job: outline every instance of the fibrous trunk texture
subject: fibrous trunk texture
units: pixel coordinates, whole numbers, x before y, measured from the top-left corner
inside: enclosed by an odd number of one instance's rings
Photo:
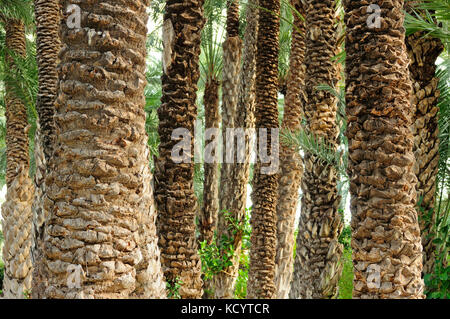
[[[32,270],[31,245],[32,245],[32,213],[31,209],[34,195],[34,186],[28,175],[28,170],[22,165],[18,174],[8,188],[5,202],[2,206],[2,214],[3,220],[2,225],[4,238],[3,255],[3,259],[5,267],[3,286],[3,297],[10,299],[20,299],[24,298],[31,288]]]
[[[293,254],[294,246],[295,218],[298,204],[300,184],[303,172],[303,165],[301,156],[293,147],[282,143],[280,146],[280,169],[277,210],[277,236],[278,240],[277,244],[275,276],[276,297],[279,299],[287,299],[289,295],[293,271],[294,256]],[[290,63],[289,72],[287,78],[287,88],[282,129],[293,131],[298,131],[301,127],[301,122],[304,115],[303,110],[306,102],[306,98],[304,89],[306,71],[304,62],[305,52],[305,25],[301,17],[298,16],[297,12],[304,16],[303,7],[300,0],[292,0],[291,4],[298,11],[293,13],[294,17],[292,32]]]
[[[304,161],[305,165],[304,176],[302,180],[302,206],[298,232],[294,275],[291,298],[311,299],[336,298],[338,293],[337,285],[342,271],[342,265],[339,261],[344,247],[338,241],[343,225],[339,211],[340,198],[337,188],[338,175],[335,167],[326,163],[322,163],[318,156],[306,152]],[[307,34],[306,35],[306,78],[305,83],[307,98],[305,113],[308,131],[315,136],[337,151],[339,128],[336,121],[337,107],[337,98],[329,92],[317,90],[317,86],[323,83],[335,88],[339,78],[339,67],[332,59],[338,52],[337,40],[338,36],[335,17],[335,5],[333,0],[320,1],[314,0],[306,0],[305,5]]]
[[[160,268],[150,179],[144,105],[146,43],[147,1],[119,2],[113,0],[78,2],[81,14],[81,28],[72,29],[65,23],[61,23],[62,47],[60,56],[58,96],[55,105],[56,141],[51,165],[52,169],[46,180],[46,193],[44,197],[44,209],[48,211],[44,240],[44,267],[49,279],[44,294],[44,298],[164,298],[163,274]],[[62,1],[65,9],[70,1]]]
[[[199,61],[201,33],[204,24],[203,11],[203,0],[171,0],[166,2],[163,31],[164,51],[164,73],[162,77],[162,104],[158,111],[160,121],[158,130],[160,138],[159,157],[155,164],[155,196],[158,207],[158,220],[159,244],[161,248],[162,263],[165,276],[170,285],[177,283],[182,284],[178,292],[182,298],[202,298],[201,262],[197,250],[197,243],[195,235],[195,219],[197,204],[193,183],[194,179],[194,164],[193,159],[194,139],[194,128],[197,111],[196,105],[197,87],[199,76]],[[175,163],[171,154],[174,146],[181,141],[172,138],[172,133],[179,128],[187,130],[190,134],[188,143],[191,152],[182,153],[183,163]]]
[[[39,83],[39,90],[37,96],[36,107],[38,114],[38,127],[36,131],[35,144],[35,151],[36,173],[34,178],[36,191],[33,207],[33,245],[32,252],[34,268],[33,270],[32,291],[32,298],[37,299],[41,298],[46,286],[47,276],[43,273],[43,247],[44,225],[45,219],[42,199],[45,192],[45,177],[49,169],[46,165],[52,156],[55,136],[54,113],[54,105],[57,93],[58,74],[57,73],[57,63],[59,51],[61,46],[59,33],[60,15],[60,11],[59,0],[35,0],[34,3],[36,22],[36,55],[38,67]]]
[[[432,228],[436,220],[436,216],[434,212],[434,207],[436,188],[436,176],[438,171],[439,155],[438,122],[438,100],[439,96],[438,85],[439,79],[435,76],[436,68],[436,60],[444,48],[442,42],[438,39],[429,37],[423,32],[417,32],[406,37],[406,44],[410,61],[409,69],[413,90],[412,106],[413,110],[413,131],[414,141],[413,150],[416,160],[414,171],[417,177],[416,187],[418,199],[421,198],[419,211],[418,209],[423,249],[423,273],[428,274],[433,272],[435,260],[435,252],[436,246],[433,242]]]
[[[211,156],[215,159],[213,163],[204,162],[204,180],[203,205],[199,220],[200,242],[206,241],[209,246],[212,242],[214,233],[216,226],[219,208],[219,183],[218,156],[217,147],[213,149]],[[215,79],[210,79],[205,85],[204,97],[205,117],[205,128],[208,129],[212,128],[219,132],[220,121],[219,104],[219,82]],[[218,136],[213,135],[209,137],[213,140]],[[215,143],[210,141],[209,141],[209,143]]]
[[[231,265],[220,272],[214,280],[215,286],[215,298],[220,299],[229,298],[233,298],[234,294],[233,288],[239,265],[239,256],[241,245],[240,234],[234,234],[225,216],[226,213],[237,222],[242,221],[244,211],[238,207],[233,207],[233,201],[243,194],[237,193],[241,190],[238,184],[241,180],[236,180],[233,171],[236,167],[238,157],[234,156],[230,164],[226,154],[232,151],[225,145],[232,146],[234,154],[237,154],[234,137],[232,141],[227,140],[227,129],[237,128],[237,118],[243,114],[238,114],[239,90],[239,86],[242,45],[242,41],[239,36],[239,2],[236,0],[228,1],[227,18],[227,37],[223,45],[222,98],[222,132],[224,144],[224,149],[223,160],[221,168],[221,177],[220,184],[221,190],[219,199],[220,203],[220,212],[218,218],[217,243],[219,244],[224,236],[232,242],[234,251],[231,260]]]
[[[352,241],[354,272],[353,298],[423,298],[423,283],[421,279],[422,263],[422,248],[417,213],[415,207],[416,200],[413,145],[413,139],[410,128],[412,123],[412,110],[410,101],[411,87],[408,71],[408,59],[405,45],[403,1],[371,1],[380,8],[380,19],[378,24],[371,18],[366,1],[344,1],[346,30],[346,94],[348,125],[347,134],[349,142],[349,163],[352,221]]]
[[[208,136],[208,141],[205,137],[205,144],[210,143],[215,145],[208,156],[205,149],[205,158],[210,155],[213,162],[204,161],[204,178],[203,205],[199,217],[199,233],[200,231],[199,242],[201,243],[205,241],[207,246],[213,244],[214,233],[216,229],[219,209],[219,156],[217,139],[220,132],[219,128],[220,124],[219,101],[219,82],[212,78],[207,81],[205,85],[204,96],[205,120],[205,126],[206,130],[210,129],[214,129],[213,135]],[[204,280],[204,294],[203,298],[208,299],[213,295],[213,280]]]
[[[31,207],[34,188],[28,174],[29,168],[27,109],[15,90],[9,83],[5,83],[6,121],[7,171],[6,177],[7,189],[6,201],[2,206],[2,214],[3,218],[2,229],[4,237],[3,260],[5,265],[3,291],[4,297],[9,298],[24,298],[24,294],[31,288],[32,265],[31,250],[32,236],[31,232],[32,218]],[[6,56],[6,64],[12,76],[18,70],[14,60],[13,54],[18,58],[26,58],[26,50],[25,27],[21,21],[10,19],[6,21],[6,48],[13,53]]]
[[[254,177],[252,197],[253,207],[251,214],[251,222],[252,230],[251,239],[250,266],[248,278],[247,298],[273,298],[275,294],[274,278],[275,272],[275,260],[277,240],[276,233],[276,212],[278,184],[278,173],[264,169],[259,156],[254,169]],[[259,28],[257,42],[256,71],[256,107],[255,111],[256,119],[255,124],[257,131],[258,146],[262,145],[260,138],[267,138],[265,151],[271,161],[278,160],[277,152],[273,151],[272,144],[276,142],[271,129],[278,129],[278,62],[280,15],[280,0],[259,0]],[[266,136],[262,135],[259,129],[266,129]]]
[[[7,186],[11,186],[15,178],[19,173],[21,169],[29,170],[29,156],[28,149],[29,145],[28,138],[28,133],[27,108],[19,96],[17,90],[10,83],[6,82],[5,84],[6,120],[6,139],[7,153],[6,180]],[[21,21],[10,19],[6,21],[6,47],[12,54],[6,55],[6,63],[12,77],[14,72],[19,71],[15,65],[14,59],[26,58],[26,50],[25,27]]]

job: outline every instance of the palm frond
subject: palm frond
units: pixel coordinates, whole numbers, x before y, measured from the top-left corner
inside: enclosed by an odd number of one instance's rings
[[[33,9],[32,11],[33,4],[33,0],[0,0],[0,23],[5,21],[7,19],[14,19],[23,21],[27,25],[32,24],[34,20]]]
[[[425,36],[428,36],[441,39],[448,51],[450,39],[450,32],[448,28],[450,21],[450,0],[422,0],[413,4],[411,13],[407,12],[405,16],[405,26],[407,35],[421,31],[425,33]]]

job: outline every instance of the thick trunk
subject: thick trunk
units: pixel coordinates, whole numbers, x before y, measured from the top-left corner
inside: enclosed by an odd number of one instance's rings
[[[275,277],[276,297],[279,299],[287,299],[289,295],[293,271],[294,256],[293,255],[294,246],[295,218],[298,204],[300,183],[303,172],[303,165],[301,156],[295,149],[288,145],[282,143],[280,147],[280,169],[277,211],[277,248]],[[285,100],[284,119],[283,117],[282,129],[293,131],[299,130],[301,126],[306,98],[304,90],[306,69],[304,64],[305,50],[305,25],[301,17],[294,11],[294,21],[293,25],[289,73],[287,77],[287,90]],[[304,16],[303,6],[299,0],[292,0],[291,3],[300,14]]]
[[[337,188],[338,175],[335,167],[322,163],[318,157],[312,154],[305,153],[305,170],[302,182],[302,208],[297,239],[297,248],[291,297],[304,299],[309,298],[336,298],[338,293],[337,286],[342,270],[340,259],[343,249],[342,245],[338,241],[343,225],[340,214],[338,210],[340,201]],[[338,146],[338,138],[339,128],[336,121],[337,109],[337,98],[328,92],[316,90],[319,84],[326,84],[332,87],[336,87],[339,77],[339,66],[331,60],[338,52],[337,40],[338,36],[336,26],[334,2],[330,0],[324,1],[308,0],[305,8],[307,33],[306,38],[306,85],[307,103],[305,109],[308,131],[316,137],[320,138],[336,151]]]
[[[278,174],[263,164],[259,156],[254,169],[254,177],[252,197],[253,207],[251,214],[251,223],[252,229],[251,240],[250,265],[247,294],[248,298],[273,298],[275,294],[274,278],[275,272],[275,260],[277,240],[276,233],[276,213],[278,182]],[[255,113],[256,117],[256,129],[266,129],[266,136],[258,131],[258,143],[261,147],[261,139],[266,138],[267,149],[259,151],[266,154],[272,163],[278,160],[277,148],[272,149],[272,144],[277,143],[276,138],[273,134],[272,129],[278,129],[278,56],[279,48],[280,0],[260,0],[259,4],[262,8],[259,12],[259,27],[257,44],[256,107]]]
[[[44,266],[49,279],[44,294],[44,298],[101,298],[162,297],[162,274],[157,265],[159,251],[156,244],[155,212],[151,196],[144,104],[146,41],[147,30],[146,26],[148,1],[136,1],[125,6],[114,0],[100,2],[84,2],[79,4],[81,13],[81,28],[72,29],[62,22],[62,44],[58,97],[55,103],[55,122],[58,134],[51,163],[52,170],[46,179],[46,193],[44,197],[44,209],[48,211],[44,240]],[[63,1],[65,9],[70,1]]]
[[[199,62],[201,31],[204,24],[203,11],[203,0],[178,0],[176,1],[167,1],[163,29],[164,53],[164,74],[162,78],[162,87],[163,91],[162,104],[158,111],[160,121],[158,130],[161,141],[159,148],[159,157],[155,163],[155,196],[158,206],[158,221],[159,243],[162,251],[161,256],[164,273],[169,284],[173,285],[177,282],[181,284],[179,293],[182,298],[202,298],[201,262],[197,250],[197,243],[195,235],[195,219],[197,204],[193,187],[194,177],[194,164],[193,160],[194,140],[194,128],[197,111],[196,105],[197,87],[199,76]],[[179,140],[172,139],[173,131],[180,128],[187,130],[189,134],[187,143],[191,150],[187,153],[181,152],[183,163],[176,163],[171,153]]]
[[[37,97],[36,106],[38,114],[38,127],[36,132],[35,145],[36,174],[34,179],[36,191],[33,207],[33,263],[35,266],[33,271],[32,292],[32,298],[35,299],[41,298],[46,286],[47,277],[43,272],[42,262],[43,252],[44,223],[46,218],[45,212],[42,207],[42,197],[45,192],[45,177],[49,169],[46,165],[52,156],[55,136],[54,113],[55,113],[54,104],[57,94],[57,85],[58,81],[57,66],[58,55],[61,46],[59,33],[60,15],[60,11],[59,0],[35,0],[35,4],[37,55],[37,59],[39,79],[39,89]]]
[[[436,67],[436,60],[444,48],[442,42],[438,39],[428,37],[422,32],[418,32],[406,37],[406,43],[410,60],[409,70],[413,88],[412,106],[413,110],[413,129],[414,143],[413,150],[416,160],[414,171],[418,180],[416,186],[418,201],[421,197],[419,212],[419,223],[421,231],[423,250],[423,274],[432,273],[435,261],[435,245],[433,241],[434,237],[431,230],[435,222],[434,206],[436,187],[436,176],[438,171],[439,153],[438,124],[438,109],[437,105],[439,94],[437,87],[439,80],[435,77]]]
[[[231,164],[226,157],[231,151],[228,146],[233,147],[234,155],[236,153],[234,136],[232,141],[227,141],[227,129],[236,128],[238,117],[242,114],[238,114],[240,67],[241,54],[242,50],[242,42],[239,36],[239,2],[235,0],[228,2],[227,19],[227,37],[223,45],[222,100],[222,133],[224,144],[223,160],[221,168],[221,179],[220,183],[221,189],[219,201],[220,201],[220,211],[218,220],[217,243],[225,236],[233,245],[234,252],[231,258],[231,265],[222,271],[214,278],[215,286],[215,298],[221,299],[226,298],[233,298],[234,294],[233,288],[235,279],[237,275],[239,263],[239,256],[241,245],[240,234],[234,234],[224,214],[229,213],[231,218],[238,222],[242,220],[243,211],[232,206],[236,197],[242,195],[237,193],[240,189],[233,173],[236,168],[237,162],[237,157],[233,156]]]
[[[243,62],[239,79],[239,91],[237,108],[236,112],[235,127],[246,129],[254,128],[255,89],[256,71],[256,40],[258,29],[258,1],[250,0],[246,10],[247,25],[244,37]],[[247,195],[247,185],[249,180],[251,149],[251,136],[245,135],[244,158],[243,163],[235,163],[231,168],[229,174],[230,182],[233,196],[229,196],[222,202],[224,207],[228,207],[228,211],[233,212],[233,217],[238,221],[242,221],[245,214]],[[214,279],[215,298],[233,298],[235,283],[238,275],[239,265],[239,259],[242,243],[242,234],[236,234],[232,240],[234,244],[234,255],[231,261],[232,265],[227,270],[216,275]],[[222,220],[222,227],[226,226]]]
[[[408,59],[405,46],[403,1],[372,1],[380,8],[381,20],[374,19],[373,13],[369,12],[365,1],[346,0],[344,4],[346,13],[345,20],[347,28],[346,43],[346,93],[348,124],[347,135],[349,142],[349,163],[352,221],[352,241],[354,272],[353,298],[423,298],[422,261],[422,248],[417,213],[415,208],[416,200],[413,145],[413,139],[410,129],[412,122],[412,110],[410,101],[411,85],[408,72]]]
[[[203,201],[203,205],[199,220],[200,242],[206,241],[208,245],[212,244],[214,232],[216,227],[219,208],[219,187],[218,152],[216,152],[217,148],[214,148],[210,155],[214,160],[214,162],[204,162],[204,180]],[[210,138],[213,140],[217,138],[216,134],[218,134],[220,124],[219,101],[219,85],[218,81],[214,79],[210,79],[205,85],[204,99],[205,115],[205,128],[208,129],[214,128],[217,132]],[[209,143],[215,143],[210,141],[209,141]]]
[[[2,226],[4,238],[3,259],[5,266],[3,292],[5,298],[23,298],[25,293],[31,288],[32,265],[31,252],[32,237],[31,232],[32,217],[31,208],[34,188],[28,174],[29,168],[28,132],[27,109],[13,87],[5,82],[6,123],[7,169],[6,177],[7,187],[6,200],[2,207],[3,222]],[[6,48],[18,57],[24,58],[26,54],[25,26],[21,21],[11,19],[6,21]],[[6,64],[12,75],[18,70],[11,55],[6,55]]]

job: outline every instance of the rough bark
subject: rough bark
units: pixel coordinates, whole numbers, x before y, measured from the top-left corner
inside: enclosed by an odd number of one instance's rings
[[[422,264],[422,248],[417,213],[415,209],[416,200],[413,145],[413,139],[410,129],[412,122],[412,110],[410,101],[411,87],[408,71],[408,59],[405,45],[403,0],[371,2],[381,7],[379,27],[367,22],[371,14],[365,1],[346,0],[344,4],[347,30],[346,39],[346,95],[348,124],[347,135],[349,142],[349,167],[352,220],[352,241],[354,272],[353,298],[423,298],[423,282],[421,278]]]
[[[435,250],[436,246],[433,242],[433,235],[431,229],[435,223],[435,217],[434,208],[436,188],[436,176],[438,171],[439,155],[438,122],[438,109],[437,104],[439,96],[438,85],[439,79],[435,77],[436,67],[435,63],[437,58],[443,50],[444,46],[439,39],[426,37],[424,32],[417,32],[406,37],[406,44],[410,61],[409,69],[413,90],[412,106],[413,110],[413,125],[412,125],[414,140],[413,150],[416,160],[414,171],[417,177],[416,187],[418,199],[422,199],[418,210],[423,249],[423,274],[433,273],[435,259]]]
[[[201,33],[204,24],[203,11],[203,0],[178,0],[176,1],[167,1],[163,27],[164,55],[163,59],[164,73],[162,77],[162,88],[163,94],[161,106],[158,110],[159,120],[159,134],[160,138],[159,155],[155,163],[155,196],[158,206],[158,220],[159,244],[162,251],[161,256],[164,273],[170,285],[177,281],[181,281],[179,293],[182,298],[202,298],[201,262],[197,250],[197,243],[195,235],[195,219],[197,204],[193,186],[194,172],[193,152],[194,148],[194,128],[197,111],[196,107],[197,85],[199,77],[199,61]],[[188,130],[190,134],[189,138],[190,152],[182,154],[185,162],[175,163],[171,155],[172,150],[179,140],[172,139],[172,132],[179,127]]]
[[[277,240],[276,233],[276,213],[278,182],[278,173],[262,171],[263,165],[259,157],[254,169],[254,177],[252,197],[253,205],[251,216],[252,233],[251,238],[250,264],[247,294],[247,298],[273,298],[275,294],[274,278],[275,270],[275,260]],[[255,123],[256,129],[267,129],[267,153],[272,160],[278,160],[278,154],[272,150],[272,143],[275,143],[271,128],[278,128],[278,63],[279,41],[280,11],[280,0],[260,0],[259,4],[263,9],[259,9],[259,28],[257,42],[256,73],[256,107],[255,111],[256,119]],[[258,140],[263,137],[258,130],[257,134]]]
[[[33,241],[32,254],[34,267],[32,285],[32,298],[35,299],[41,298],[46,286],[47,277],[43,272],[42,267],[43,249],[44,224],[46,217],[45,212],[42,207],[42,199],[45,192],[45,177],[48,171],[47,164],[52,156],[55,136],[54,112],[55,114],[54,103],[56,98],[58,81],[57,66],[58,56],[61,44],[59,32],[60,16],[60,9],[59,0],[35,0],[34,3],[36,22],[36,55],[38,67],[39,85],[36,104],[36,108],[38,115],[38,127],[36,131],[35,144],[35,152],[36,172],[34,180],[36,192],[33,204]]]
[[[27,108],[12,85],[8,81],[5,85],[6,119],[6,144],[7,148],[6,155],[7,162],[6,173],[7,193],[5,202],[2,206],[2,214],[3,218],[2,229],[4,237],[3,260],[5,265],[3,291],[4,297],[9,298],[24,298],[24,294],[31,288],[32,262],[31,257],[31,245],[32,241],[31,232],[31,207],[34,188],[28,174],[29,169],[28,132]],[[6,53],[6,64],[12,75],[18,70],[12,54],[22,58],[26,57],[25,25],[19,20],[7,19],[5,24],[6,38],[6,48],[13,54]]]
[[[31,245],[32,245],[32,215],[31,208],[33,200],[34,191],[34,187],[31,180],[28,175],[28,171],[25,167],[21,166],[18,174],[8,188],[5,202],[2,206],[2,214],[3,220],[2,225],[4,238],[3,255],[3,259],[5,267],[3,286],[3,297],[10,299],[23,299],[31,288],[32,270]]]
[[[337,189],[338,174],[335,167],[324,163],[315,155],[306,152],[304,160],[305,168],[302,184],[302,207],[297,238],[297,249],[291,295],[292,298],[310,299],[336,298],[338,293],[337,286],[342,270],[340,259],[343,249],[338,239],[343,227],[341,217],[338,211],[340,199]],[[339,65],[331,60],[339,51],[337,44],[338,36],[336,25],[334,1],[328,0],[324,1],[306,0],[305,5],[307,34],[306,39],[306,77],[305,84],[307,99],[305,110],[308,131],[337,151],[339,128],[336,121],[337,107],[337,98],[329,92],[317,90],[317,85],[326,84],[332,87],[336,87],[339,77]]]
[[[199,215],[199,233],[200,231],[199,242],[205,241],[207,246],[213,244],[214,233],[216,229],[219,209],[219,156],[217,139],[220,132],[219,128],[220,124],[219,101],[219,82],[215,79],[209,79],[205,85],[204,97],[205,117],[205,129],[215,129],[214,135],[209,138],[213,140],[205,140],[205,144],[212,143],[216,143],[214,150],[212,150],[212,154],[207,154],[215,159],[213,163],[204,161],[204,179],[203,202],[203,206]],[[213,280],[203,280],[203,285],[204,293],[203,298],[208,299],[213,296]],[[207,155],[205,151],[205,159]]]
[[[295,218],[298,204],[300,184],[303,172],[303,166],[302,159],[299,153],[291,146],[281,143],[280,148],[280,172],[278,193],[277,216],[277,236],[278,240],[277,245],[275,277],[276,297],[279,299],[287,299],[289,295],[293,271],[294,256],[293,254],[294,246]],[[289,130],[294,132],[300,129],[304,111],[303,110],[306,103],[306,98],[304,89],[306,68],[304,63],[305,51],[305,25],[301,17],[295,12],[293,12],[294,18],[292,33],[290,61],[289,72],[287,78],[287,90],[285,98],[285,102],[284,115],[282,125],[282,129]],[[292,0],[291,3],[298,13],[304,16],[303,6],[299,0]]]
[[[236,113],[237,116],[234,122],[236,127],[247,129],[254,129],[255,90],[256,70],[256,44],[258,29],[258,1],[249,1],[246,11],[247,25],[244,36],[243,57],[243,62],[239,79],[239,86],[238,101]],[[250,166],[250,162],[252,143],[251,136],[245,135],[244,157],[244,163],[236,163],[231,168],[229,174],[230,181],[232,184],[233,196],[226,197],[229,202],[222,204],[232,212],[236,220],[241,221],[244,217],[246,207],[247,193],[247,185],[249,180]],[[215,298],[233,298],[235,283],[238,275],[239,265],[239,260],[242,244],[242,234],[236,234],[233,239],[234,247],[234,256],[231,261],[233,264],[227,270],[216,275],[214,279]]]
[[[112,0],[80,2],[81,28],[71,29],[65,23],[61,23],[62,47],[60,56],[58,97],[55,103],[55,121],[57,137],[51,164],[52,171],[46,178],[46,193],[44,197],[44,209],[48,211],[44,239],[44,265],[48,278],[48,285],[44,293],[44,298],[112,298],[145,297],[162,298],[163,276],[157,265],[159,252],[156,243],[155,211],[153,207],[148,158],[147,135],[145,131],[144,90],[146,83],[145,76],[147,1],[119,2]],[[70,1],[63,1],[63,7],[67,7]]]
[[[210,155],[215,159],[214,163],[204,163],[204,180],[203,201],[203,205],[199,220],[200,242],[206,241],[208,245],[212,244],[214,232],[216,228],[219,206],[219,169],[218,152]],[[214,79],[210,79],[205,85],[204,97],[205,117],[205,129],[215,128],[218,132],[220,124],[219,101],[219,85],[218,81]],[[212,136],[211,139],[217,138],[217,136]]]
[[[215,288],[214,294],[216,299],[233,298],[234,294],[233,288],[239,265],[239,256],[241,245],[240,234],[233,235],[230,226],[225,217],[225,213],[229,213],[231,217],[237,221],[242,220],[243,215],[243,211],[233,207],[233,201],[236,197],[242,195],[237,193],[240,189],[233,175],[233,171],[236,167],[238,157],[234,156],[231,163],[226,159],[226,154],[231,152],[227,145],[231,142],[234,154],[237,153],[235,141],[233,136],[233,141],[227,141],[227,130],[231,128],[237,128],[238,113],[240,72],[241,66],[242,41],[239,36],[239,2],[235,0],[228,1],[227,18],[227,37],[223,45],[222,98],[222,131],[224,150],[222,166],[221,165],[220,184],[221,190],[219,199],[220,203],[220,210],[218,218],[217,243],[219,243],[224,235],[227,238],[233,243],[234,253],[231,262],[231,266],[224,269],[214,278]]]
[[[6,183],[8,187],[11,186],[15,178],[19,173],[21,169],[29,170],[29,155],[28,150],[29,146],[28,137],[28,132],[29,128],[27,118],[27,108],[17,93],[17,89],[7,82],[5,84],[6,120],[6,143],[7,149]],[[21,21],[10,19],[6,21],[5,29],[6,33],[5,46],[14,55],[22,58],[26,57],[26,50],[25,27]],[[6,63],[10,71],[12,76],[16,70],[13,55],[6,55]]]

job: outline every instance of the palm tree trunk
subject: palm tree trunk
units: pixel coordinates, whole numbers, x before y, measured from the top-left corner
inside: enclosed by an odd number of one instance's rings
[[[298,204],[300,183],[303,172],[303,165],[301,155],[291,147],[281,143],[280,156],[280,166],[281,168],[279,182],[277,212],[277,236],[278,238],[277,247],[275,277],[276,297],[279,299],[287,299],[289,294],[293,271],[294,255],[293,257],[294,244],[295,218]],[[287,77],[287,90],[285,100],[285,108],[282,129],[286,129],[292,131],[298,131],[301,127],[301,121],[304,115],[303,111],[306,101],[306,97],[304,92],[305,78],[306,71],[304,62],[305,52],[305,25],[301,17],[294,11],[294,20],[293,25],[289,73]],[[291,0],[292,5],[301,15],[305,14],[300,0]]]
[[[423,274],[428,274],[433,272],[435,260],[435,252],[436,246],[433,242],[432,228],[436,219],[434,208],[436,188],[436,178],[438,170],[439,154],[438,123],[438,109],[437,104],[439,95],[438,86],[439,79],[435,77],[436,67],[435,63],[437,58],[443,50],[444,46],[439,39],[426,37],[424,32],[417,32],[406,37],[406,44],[410,61],[409,70],[413,88],[413,98],[412,102],[413,112],[413,129],[414,143],[413,150],[416,160],[414,171],[418,180],[416,186],[418,198],[422,199],[418,210],[423,249]]]
[[[34,188],[28,173],[29,169],[29,153],[27,109],[13,86],[8,81],[5,85],[6,99],[6,135],[7,157],[6,177],[7,189],[6,201],[2,206],[3,221],[2,225],[5,241],[3,249],[3,259],[5,266],[3,292],[5,298],[23,298],[25,292],[31,288],[32,263],[31,256],[31,245],[32,241],[31,230],[32,213],[31,208]],[[26,49],[25,26],[20,20],[7,19],[5,24],[6,34],[6,48],[18,58],[26,58]],[[7,52],[6,59],[7,67],[13,75],[17,70],[13,55]]]
[[[200,242],[206,241],[209,246],[212,242],[214,233],[216,226],[219,208],[219,181],[218,158],[219,154],[215,152],[214,154],[210,154],[215,158],[213,163],[204,162],[204,176],[203,205],[199,219]],[[205,125],[206,129],[214,129],[219,130],[220,123],[219,102],[219,82],[215,79],[209,79],[205,85],[204,97],[205,117]],[[210,138],[217,138],[215,136]]]
[[[403,1],[373,1],[380,9],[381,18],[378,26],[368,10],[365,1],[345,0],[344,5],[346,14],[345,21],[347,27],[346,42],[346,93],[348,124],[347,135],[349,142],[349,163],[352,221],[352,241],[354,272],[353,298],[423,298],[422,261],[420,231],[415,205],[416,201],[414,166],[413,139],[411,131],[412,113],[410,100],[411,86],[408,71],[408,59],[405,45]]]
[[[305,157],[305,170],[302,185],[303,196],[302,201],[302,208],[297,239],[297,248],[291,297],[296,298],[309,299],[336,298],[338,293],[337,286],[342,270],[340,259],[343,249],[338,239],[343,227],[340,215],[338,211],[340,200],[337,188],[338,175],[335,167],[322,163],[317,156],[307,153]],[[339,78],[339,66],[331,60],[338,52],[334,2],[330,0],[324,1],[308,0],[305,8],[307,33],[306,39],[306,92],[308,101],[305,109],[308,131],[316,137],[320,138],[336,151],[338,146],[338,138],[339,128],[336,121],[337,107],[337,98],[328,92],[319,91],[315,88],[322,83],[335,88]]]
[[[239,88],[238,103],[236,113],[236,118],[234,119],[235,127],[246,129],[250,129],[254,128],[255,91],[256,69],[256,44],[258,29],[258,0],[249,0],[246,10],[246,14],[247,24],[244,37],[243,56],[243,62],[239,79]],[[245,157],[243,163],[235,163],[231,168],[229,174],[230,183],[234,196],[227,196],[228,203],[222,204],[226,207],[233,213],[233,218],[241,223],[245,215],[247,196],[247,187],[249,179],[250,170],[251,144],[251,136],[245,135],[244,156]],[[231,261],[232,265],[227,269],[214,277],[215,298],[233,298],[235,283],[238,276],[239,266],[239,257],[241,253],[242,245],[242,234],[238,233],[235,236],[231,234],[234,247],[234,254]],[[222,220],[221,227],[227,226]]]
[[[275,294],[274,278],[275,272],[275,260],[277,240],[276,233],[276,213],[278,182],[278,174],[270,169],[265,171],[259,157],[254,169],[254,186],[252,194],[253,207],[251,219],[252,232],[251,239],[250,264],[247,294],[248,298],[273,298]],[[272,129],[278,129],[278,62],[280,15],[280,0],[260,0],[259,27],[257,44],[256,81],[256,129],[266,129],[268,155],[272,162],[278,160],[278,152],[271,149],[276,138],[272,133]],[[257,131],[258,141],[264,138],[261,131]]]
[[[205,241],[207,245],[212,245],[214,238],[214,233],[216,229],[219,209],[219,161],[218,142],[210,155],[205,152],[204,173],[203,206],[199,215],[199,233],[200,231],[199,242],[201,243]],[[213,78],[209,78],[205,85],[204,96],[205,120],[205,130],[214,129],[214,135],[209,138],[217,140],[219,132],[220,121],[219,104],[219,82]],[[203,279],[204,299],[208,299],[213,296],[213,283],[212,279]],[[207,161],[206,156],[212,156]],[[208,161],[213,159],[213,162]],[[214,141],[210,143],[216,143]]]
[[[37,97],[36,106],[38,114],[38,126],[35,139],[35,151],[36,173],[34,178],[36,191],[33,206],[33,246],[32,250],[34,269],[33,269],[32,292],[32,298],[37,299],[41,298],[46,286],[47,277],[43,272],[43,240],[44,232],[45,212],[42,207],[43,204],[42,199],[45,192],[45,177],[50,170],[47,166],[53,153],[55,134],[54,114],[55,114],[54,104],[56,99],[57,93],[58,76],[57,71],[57,63],[59,51],[61,46],[59,30],[60,18],[60,11],[59,0],[34,0],[36,23],[37,59],[39,78],[39,89]]]
[[[164,32],[163,36],[164,46],[164,73],[162,77],[163,93],[162,104],[158,111],[160,121],[158,130],[160,136],[159,157],[155,163],[155,196],[158,207],[158,221],[159,243],[162,251],[161,255],[164,273],[169,284],[181,283],[179,293],[182,298],[202,298],[201,262],[197,250],[197,243],[195,233],[195,219],[197,204],[194,191],[194,166],[192,152],[183,155],[185,160],[183,163],[175,163],[171,153],[174,147],[180,141],[171,139],[173,131],[179,128],[187,129],[189,141],[190,150],[194,150],[194,124],[197,112],[196,106],[197,84],[199,77],[199,61],[201,33],[204,24],[203,11],[203,0],[180,0],[176,1],[167,1],[164,19]]]
[[[242,41],[239,36],[239,1],[232,0],[227,2],[227,37],[223,45],[222,100],[222,131],[224,146],[231,141],[227,141],[227,129],[236,128],[238,114],[237,110],[239,99],[239,83],[240,65],[242,49]],[[218,219],[217,241],[218,247],[223,236],[229,239],[233,245],[233,255],[231,258],[231,265],[225,269],[214,278],[214,291],[216,299],[232,298],[234,294],[233,288],[239,265],[240,240],[236,238],[230,230],[230,226],[225,217],[225,212],[230,213],[230,216],[237,221],[242,220],[242,211],[232,207],[232,200],[241,195],[236,193],[241,189],[237,186],[237,182],[232,174],[237,164],[236,156],[233,158],[233,162],[229,163],[226,159],[226,153],[231,151],[225,147],[224,158],[221,168],[220,181],[221,190],[219,198],[220,208]],[[234,148],[234,136],[232,143]]]
[[[144,297],[163,298],[163,275],[156,265],[159,259],[156,242],[155,213],[151,194],[144,106],[146,40],[147,30],[146,26],[148,1],[136,1],[126,6],[113,0],[105,0],[101,2],[84,2],[79,4],[82,17],[81,28],[72,29],[62,22],[62,44],[58,97],[55,103],[55,122],[58,133],[50,166],[52,170],[46,179],[46,191],[43,208],[48,211],[44,237],[45,271],[48,275],[48,283],[43,298],[113,298]],[[63,1],[64,9],[71,1]]]

